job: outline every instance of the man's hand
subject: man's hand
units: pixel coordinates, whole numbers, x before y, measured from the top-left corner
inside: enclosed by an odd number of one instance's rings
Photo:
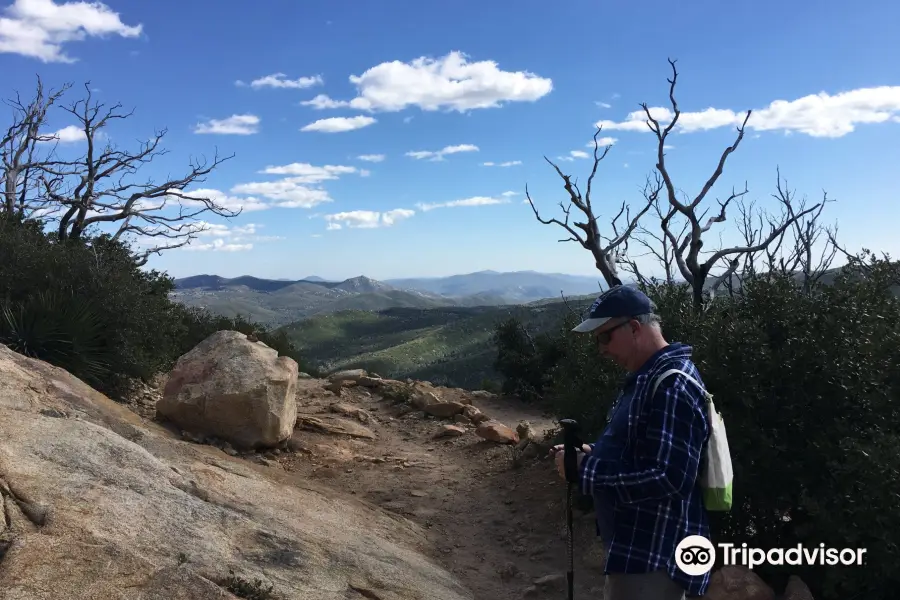
[[[561,478],[564,480],[566,479],[564,462],[565,452],[562,450],[556,452],[554,458],[556,466]],[[576,472],[580,470],[580,466],[586,454],[580,450],[576,450]]]
[[[564,451],[564,444],[559,444],[552,447],[549,452],[547,457],[555,457],[557,453],[560,453]],[[587,444],[583,444],[582,451],[589,454],[591,451],[591,447]]]

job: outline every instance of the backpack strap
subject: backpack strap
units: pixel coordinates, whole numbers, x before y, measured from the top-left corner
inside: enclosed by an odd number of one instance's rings
[[[655,394],[661,381],[670,375],[677,373],[683,374],[682,375],[697,386],[705,396],[708,403],[712,403],[712,395],[692,376],[678,369],[671,369],[666,371],[656,378],[651,392],[651,397]]]

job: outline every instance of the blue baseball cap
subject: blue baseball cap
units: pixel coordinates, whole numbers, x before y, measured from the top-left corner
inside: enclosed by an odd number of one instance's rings
[[[611,319],[627,317],[628,318],[655,312],[656,307],[652,300],[635,287],[626,285],[620,285],[607,290],[596,299],[587,312],[587,316],[579,325],[572,329],[573,332],[583,333],[593,331]]]

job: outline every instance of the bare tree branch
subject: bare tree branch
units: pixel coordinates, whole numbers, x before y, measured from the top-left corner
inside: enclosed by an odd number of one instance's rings
[[[186,174],[159,182],[136,179],[138,172],[156,158],[168,153],[159,147],[167,130],[158,131],[135,150],[121,150],[104,140],[105,131],[112,122],[127,119],[134,113],[122,111],[120,103],[109,107],[93,101],[89,82],[85,97],[62,109],[74,117],[85,137],[86,149],[82,158],[70,161],[47,161],[30,166],[38,174],[30,176],[39,181],[46,204],[62,213],[57,226],[57,234],[60,240],[80,238],[91,226],[112,225],[116,227],[111,234],[117,240],[160,241],[138,253],[136,259],[142,264],[153,254],[187,245],[205,229],[202,219],[208,214],[230,218],[241,214],[217,203],[214,199],[187,191],[192,185],[205,181],[205,177],[229,157],[221,158],[216,154],[211,161],[191,160]]]
[[[701,308],[707,279],[715,265],[725,258],[729,277],[738,267],[742,256],[751,255],[764,250],[781,237],[787,228],[817,209],[819,205],[797,212],[789,209],[780,220],[769,219],[770,229],[767,235],[757,234],[745,225],[744,238],[752,234],[753,240],[742,245],[710,251],[701,260],[701,251],[704,245],[704,235],[710,232],[714,224],[726,222],[728,206],[734,201],[742,199],[748,192],[746,182],[742,190],[733,189],[724,200],[718,200],[718,210],[702,224],[708,209],[699,214],[701,204],[708,195],[723,173],[728,157],[737,150],[752,112],[748,110],[738,128],[735,141],[722,152],[713,172],[693,199],[682,202],[676,197],[676,188],[665,163],[665,148],[668,136],[674,129],[681,114],[675,95],[678,74],[675,61],[669,59],[673,75],[668,79],[672,118],[670,122],[663,128],[658,120],[653,117],[646,103],[641,104],[647,119],[647,126],[657,137],[657,161],[656,168],[662,179],[671,209],[661,221],[663,231],[675,255],[675,261],[682,275],[692,287],[695,308]],[[672,219],[677,214],[683,215],[688,222],[689,233],[682,239],[677,238],[672,230]]]
[[[618,214],[611,222],[613,236],[607,241],[602,237],[598,224],[598,215],[594,209],[591,195],[593,181],[600,163],[609,152],[611,145],[606,146],[601,154],[598,138],[602,128],[598,127],[594,135],[594,160],[584,196],[569,175],[564,174],[556,164],[544,157],[564,182],[564,188],[569,195],[568,203],[559,202],[565,217],[563,221],[555,218],[545,219],[539,215],[526,185],[526,196],[537,220],[543,224],[555,224],[566,230],[570,237],[559,240],[560,242],[575,241],[592,253],[597,268],[602,274],[608,286],[622,285],[617,270],[617,256],[637,226],[640,219],[649,209],[652,204],[651,199],[632,217],[624,202]],[[584,215],[586,221],[570,223],[571,209],[573,205]],[[618,219],[624,214],[626,219],[619,230]]]
[[[680,230],[677,234],[667,235],[666,229],[671,226],[671,220],[675,215],[675,208],[670,208],[669,213],[664,216],[658,197],[663,185],[660,175],[655,172],[653,183],[648,176],[643,192],[644,197],[651,200],[656,216],[661,224],[665,223],[666,227],[660,227],[660,234],[641,226],[631,240],[644,247],[647,251],[643,256],[651,256],[663,266],[665,281],[670,282],[675,282],[676,254],[673,248],[686,246],[685,235],[688,223],[683,223]]]
[[[34,95],[27,105],[17,92],[16,98],[5,102],[13,109],[12,123],[0,139],[0,175],[3,181],[2,191],[3,195],[0,212],[22,218],[29,218],[32,212],[42,208],[42,198],[38,195],[33,196],[31,192],[39,193],[40,187],[34,175],[38,169],[49,163],[53,150],[47,143],[57,139],[52,135],[41,133],[47,118],[47,112],[69,88],[68,83],[58,90],[50,90],[46,95],[42,80],[38,76]],[[47,153],[35,153],[39,147]]]

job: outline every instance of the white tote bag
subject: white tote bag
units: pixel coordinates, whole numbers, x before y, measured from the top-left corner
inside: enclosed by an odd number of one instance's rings
[[[651,397],[654,395],[660,382],[671,374],[680,373],[697,386],[703,393],[707,401],[708,415],[710,426],[710,434],[700,473],[700,484],[703,491],[704,504],[707,510],[729,512],[732,507],[732,490],[733,478],[732,463],[723,418],[715,409],[712,396],[696,379],[684,372],[676,369],[672,369],[665,372],[656,379],[652,388]]]

